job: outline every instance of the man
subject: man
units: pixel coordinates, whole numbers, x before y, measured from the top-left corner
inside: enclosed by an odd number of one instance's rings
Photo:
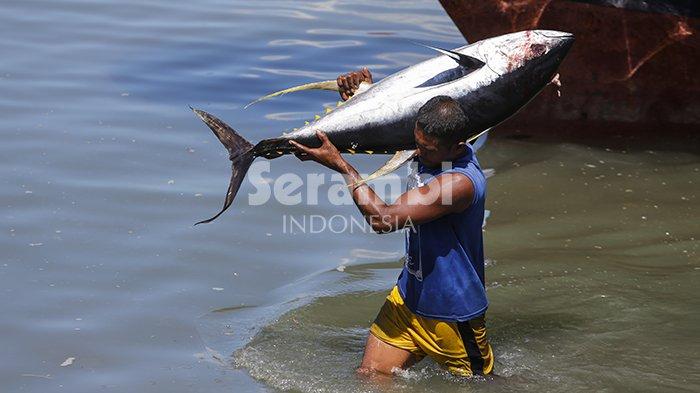
[[[352,189],[353,199],[360,211],[376,232],[387,233],[407,227],[406,258],[402,272],[371,327],[358,373],[365,374],[392,374],[395,369],[404,369],[428,356],[453,373],[466,376],[491,374],[495,357],[486,336],[484,314],[488,305],[485,292],[482,229],[485,195],[485,178],[471,147],[465,141],[467,118],[458,102],[446,96],[438,96],[428,101],[419,111],[415,124],[414,135],[418,153],[418,171],[433,176],[429,181],[403,193],[393,204],[386,204],[366,183]],[[342,174],[349,186],[362,178],[357,171],[345,160],[323,132],[316,133],[322,144],[319,148],[311,148],[292,141],[301,160],[313,160]],[[371,73],[364,69],[337,78],[341,97],[348,100],[363,81],[371,82]]]

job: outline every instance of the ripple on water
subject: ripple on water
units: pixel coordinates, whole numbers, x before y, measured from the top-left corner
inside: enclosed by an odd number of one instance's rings
[[[234,352],[232,361],[235,367],[243,367],[255,378],[279,389],[309,392],[336,392],[381,391],[382,386],[357,378],[354,371],[359,364],[367,334],[367,328],[371,322],[367,317],[374,315],[386,296],[386,291],[344,293],[329,297],[321,297],[306,305],[288,312],[265,327],[244,347]],[[469,379],[454,376],[429,360],[425,360],[411,369],[398,372],[391,385],[393,391],[461,391],[475,388],[488,391],[496,390],[501,391],[518,390],[536,381],[539,387],[549,386],[553,388],[556,380],[547,373],[537,372],[542,362],[517,343],[518,332],[511,332],[513,339],[504,339],[499,337],[495,340],[498,358],[497,368],[499,376],[486,378],[480,377]],[[338,312],[339,308],[345,310],[341,316]]]
[[[318,40],[289,39],[277,39],[269,42],[268,45],[271,46],[309,46],[322,49],[331,48],[341,48],[359,46],[363,45],[362,41],[354,40],[328,40],[324,41]]]

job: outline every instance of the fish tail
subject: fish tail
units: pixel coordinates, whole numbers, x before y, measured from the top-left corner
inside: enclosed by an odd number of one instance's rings
[[[191,108],[197,115],[213,132],[229,152],[229,158],[232,163],[232,174],[222,210],[214,216],[212,218],[198,222],[194,225],[211,222],[220,216],[232,203],[237,193],[248,170],[256,156],[251,143],[241,136],[232,128],[216,117],[206,112]]]

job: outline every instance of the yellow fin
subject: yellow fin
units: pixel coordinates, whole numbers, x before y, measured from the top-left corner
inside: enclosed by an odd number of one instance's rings
[[[275,92],[259,98],[251,102],[244,107],[244,109],[258,102],[274,97],[280,96],[288,93],[301,91],[318,89],[319,90],[323,90],[340,91],[336,80],[330,80],[326,81],[314,82],[305,84],[298,86],[292,87],[281,91]]]
[[[325,108],[325,113],[327,114],[331,112],[332,110],[332,108],[328,107]]]
[[[314,116],[314,121],[315,121],[321,118],[321,116],[317,115]]]
[[[355,154],[356,152],[355,150],[351,149],[348,148],[347,151],[352,154]]]
[[[403,151],[398,151],[381,167],[367,177],[349,186],[353,189],[360,185],[365,183],[369,181],[385,175],[394,171],[404,164],[412,159],[416,155],[416,150],[405,150]]]

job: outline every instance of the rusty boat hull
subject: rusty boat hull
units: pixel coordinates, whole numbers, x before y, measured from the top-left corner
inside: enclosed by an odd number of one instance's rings
[[[500,135],[535,135],[569,139],[592,139],[617,137],[624,146],[625,140],[646,135],[659,135],[688,143],[698,149],[700,122],[700,38],[698,31],[700,20],[700,2],[679,0],[654,1],[572,0],[439,0],[443,7],[469,42],[514,31],[530,29],[547,29],[571,31],[578,39],[560,69],[561,87],[551,86],[529,104],[528,108],[501,125]]]

